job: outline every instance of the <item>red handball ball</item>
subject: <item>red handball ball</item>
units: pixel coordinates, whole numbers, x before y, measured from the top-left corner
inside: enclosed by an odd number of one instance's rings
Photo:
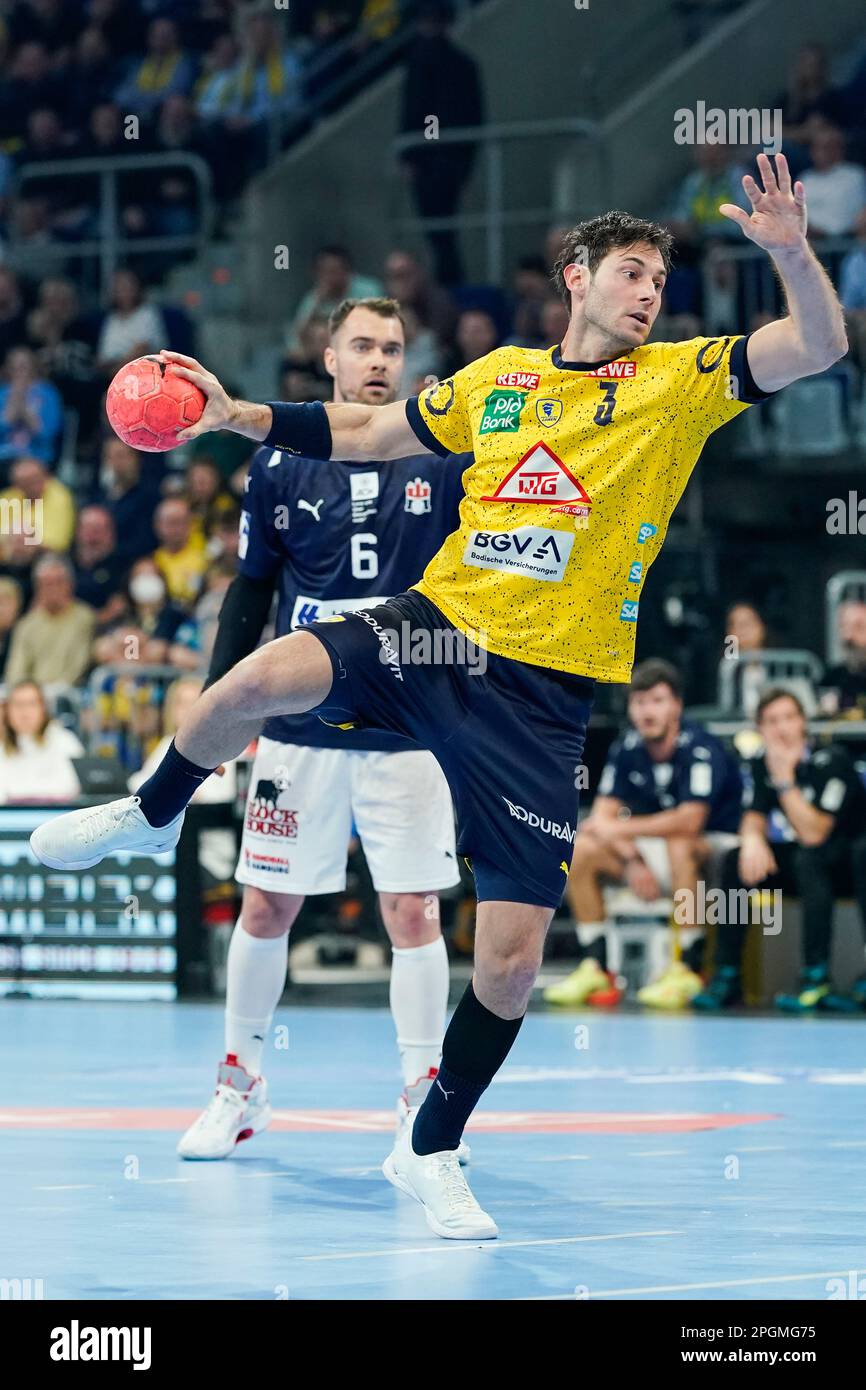
[[[109,385],[106,398],[106,412],[113,431],[126,443],[138,450],[150,452],[164,452],[176,447],[178,432],[198,422],[205,408],[206,396],[197,386],[167,369],[168,365],[155,356],[144,356],[130,361],[119,370]]]

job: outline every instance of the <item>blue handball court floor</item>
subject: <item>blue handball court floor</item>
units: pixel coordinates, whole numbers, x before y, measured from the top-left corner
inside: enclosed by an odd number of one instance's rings
[[[866,1208],[864,1204],[866,1020],[530,1013],[507,1064],[483,1098],[469,1130],[472,1189],[500,1226],[499,1241],[473,1244],[440,1240],[427,1229],[421,1207],[386,1183],[379,1166],[389,1150],[398,1081],[391,1020],[385,1008],[285,1008],[278,1013],[264,1063],[276,1112],[274,1128],[239,1147],[227,1162],[189,1164],[175,1157],[176,1137],[208,1099],[222,1048],[222,1014],[213,1005],[5,1000],[0,1007],[0,1159],[4,1212],[0,1234],[0,1278],[41,1280],[45,1299],[823,1299],[866,1286]]]

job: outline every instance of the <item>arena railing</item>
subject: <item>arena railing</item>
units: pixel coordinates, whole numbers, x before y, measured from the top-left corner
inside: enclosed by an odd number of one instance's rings
[[[81,736],[90,754],[116,756],[131,772],[139,770],[151,748],[164,736],[162,716],[167,689],[175,680],[195,674],[167,664],[148,664],[131,660],[100,665],[90,672],[81,705],[80,722]]]
[[[732,295],[738,331],[749,331],[755,314],[765,312],[777,317],[781,307],[782,294],[771,260],[761,248],[717,239],[708,248],[701,261],[703,297],[702,328],[708,334],[731,332],[730,311]],[[854,237],[823,237],[810,243],[814,252],[834,282],[838,286],[841,265],[846,253],[861,244]],[[720,287],[717,281],[729,264],[735,268],[735,283],[729,287]]]
[[[581,118],[539,120],[492,123],[471,127],[458,127],[440,132],[434,143],[421,134],[403,134],[393,142],[392,149],[396,157],[411,149],[454,144],[480,146],[483,159],[483,209],[477,212],[459,212],[448,216],[399,218],[396,226],[404,233],[414,234],[448,230],[458,231],[483,230],[485,238],[486,277],[490,284],[502,284],[506,278],[505,233],[507,228],[530,225],[546,229],[553,221],[562,219],[563,211],[554,198],[541,207],[506,209],[505,201],[506,146],[515,141],[548,141],[552,137],[569,137],[596,141],[591,151],[596,158],[599,187],[604,189],[607,172],[599,122]],[[552,184],[556,182],[556,167],[552,171]]]
[[[67,181],[71,178],[96,178],[100,184],[97,202],[98,236],[92,239],[53,241],[38,244],[38,257],[41,266],[48,259],[56,259],[60,264],[72,260],[96,261],[99,265],[101,291],[107,294],[113,273],[120,264],[154,252],[204,252],[213,231],[215,210],[210,169],[204,159],[192,153],[178,152],[113,156],[102,158],[76,158],[24,164],[18,172],[13,190],[21,194],[28,182]],[[163,169],[186,169],[192,176],[198,193],[199,225],[194,232],[176,235],[132,237],[122,235],[119,219],[121,205],[118,186],[119,176]],[[22,270],[26,271],[26,241],[15,237],[13,230],[10,234],[8,252],[19,253]]]
[[[737,659],[724,658],[719,662],[718,681],[718,703],[720,711],[727,713],[746,713],[751,716],[752,710],[744,710],[743,674],[749,669],[762,668],[760,685],[789,685],[803,697],[805,706],[816,705],[815,693],[824,673],[823,663],[814,653],[803,649],[770,649],[745,652]]]

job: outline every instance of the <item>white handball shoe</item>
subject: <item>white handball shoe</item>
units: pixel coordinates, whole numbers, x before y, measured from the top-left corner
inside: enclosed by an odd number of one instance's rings
[[[251,1076],[232,1053],[219,1066],[215,1094],[206,1108],[185,1133],[177,1144],[177,1152],[182,1158],[190,1160],[216,1160],[228,1157],[239,1143],[266,1129],[272,1119],[272,1110],[268,1100],[265,1078]]]
[[[498,1228],[490,1216],[484,1212],[473,1195],[461,1170],[456,1151],[449,1150],[423,1156],[415,1154],[411,1144],[412,1125],[411,1121],[383,1165],[383,1173],[392,1184],[422,1204],[429,1227],[439,1236],[451,1239],[474,1240],[492,1239],[498,1236]]]
[[[427,1075],[418,1079],[414,1084],[408,1085],[398,1099],[397,1106],[397,1121],[395,1135],[395,1145],[399,1142],[400,1138],[411,1124],[420,1106],[425,1099],[438,1073],[436,1068],[430,1068]],[[467,1165],[471,1159],[471,1150],[462,1138],[456,1151],[460,1165]]]
[[[151,827],[140,809],[140,797],[130,796],[94,807],[69,812],[45,821],[30,836],[30,845],[40,863],[52,868],[75,870],[91,868],[110,854],[123,851],[142,852],[151,855],[165,852],[175,847],[179,839],[185,811],[163,827]]]

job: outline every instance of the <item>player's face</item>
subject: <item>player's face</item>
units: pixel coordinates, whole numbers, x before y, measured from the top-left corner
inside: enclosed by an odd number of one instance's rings
[[[648,743],[663,742],[678,730],[682,706],[681,702],[668,685],[660,682],[648,690],[634,692],[630,695],[628,705],[629,716],[634,727],[643,740]]]
[[[780,745],[791,750],[805,743],[807,729],[806,720],[795,702],[789,698],[780,698],[767,705],[762,714],[758,726],[759,731],[766,743]]]
[[[384,317],[365,308],[357,308],[350,313],[338,330],[324,355],[325,367],[335,380],[335,396],[343,402],[382,405],[395,400],[400,386],[404,359],[404,336],[400,319]]]
[[[583,312],[586,322],[605,335],[614,351],[625,352],[646,342],[661,306],[661,298],[666,276],[663,259],[657,249],[648,244],[639,243],[630,247],[615,249],[607,254],[590,277],[583,305]]]

